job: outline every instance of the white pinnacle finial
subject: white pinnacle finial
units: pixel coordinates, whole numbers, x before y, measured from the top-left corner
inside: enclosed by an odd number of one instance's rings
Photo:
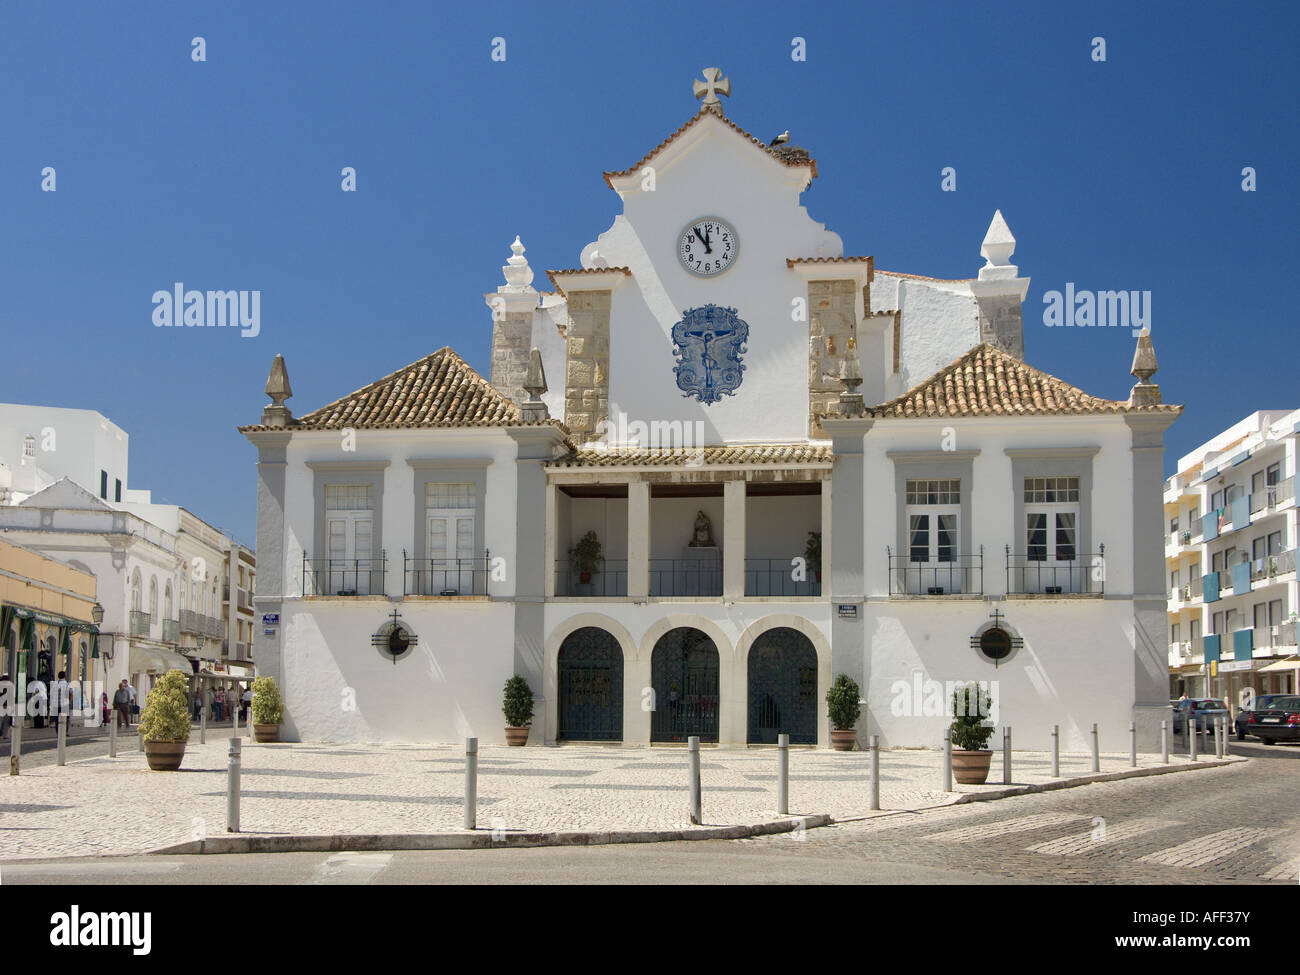
[[[1014,252],[1016,242],[1000,210],[996,210],[981,247],[981,254],[986,260],[986,266],[1009,266],[1010,258]]]
[[[524,290],[529,288],[534,277],[534,273],[530,267],[524,254],[525,248],[518,235],[511,246],[512,256],[502,268],[507,288],[513,290]]]

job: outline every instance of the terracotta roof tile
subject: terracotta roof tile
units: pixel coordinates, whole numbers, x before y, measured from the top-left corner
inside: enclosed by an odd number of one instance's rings
[[[795,153],[781,147],[770,146],[751,134],[742,129],[724,116],[712,112],[700,111],[634,164],[622,171],[608,171],[603,174],[607,184],[612,188],[612,178],[633,175],[669,145],[708,115],[716,118],[782,164],[791,167],[810,167],[812,176],[817,177],[816,159],[807,156],[806,150],[800,153]]]
[[[842,263],[873,263],[873,258],[869,256],[845,256],[841,257],[810,257],[786,258],[787,267],[791,268],[798,264],[819,264]]]
[[[701,448],[584,448],[576,450],[565,456],[548,462],[550,467],[607,467],[650,466],[667,467],[751,464],[830,464],[834,458],[829,444],[791,444],[747,444],[708,446]]]
[[[1127,402],[1094,397],[988,344],[982,344],[899,397],[867,410],[867,416],[879,418],[934,418],[968,416],[1070,415],[1141,412],[1181,412],[1182,406],[1164,404],[1131,408]]]

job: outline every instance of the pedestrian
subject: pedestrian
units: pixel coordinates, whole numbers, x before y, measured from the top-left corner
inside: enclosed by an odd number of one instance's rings
[[[44,719],[48,711],[48,701],[45,683],[39,680],[30,680],[27,685],[27,697],[29,710],[33,717],[33,728],[44,728],[45,724]]]
[[[1,673],[0,678],[0,697],[4,703],[0,710],[0,741],[7,737],[8,728],[12,723],[11,711],[16,708],[16,690],[10,686],[10,677],[8,673]]]
[[[137,702],[137,695],[134,686],[128,683],[127,688],[130,700],[129,705],[129,713],[133,721],[139,715],[139,708]]]
[[[57,732],[61,722],[66,722],[69,708],[69,690],[65,671],[59,671],[56,680],[51,688],[52,715],[54,719],[54,726]]]
[[[107,726],[111,719],[111,713],[109,700],[106,692],[101,692],[101,708],[102,724]]]
[[[243,707],[245,723],[249,716],[249,712],[253,698],[253,694],[251,690],[251,685],[246,685],[241,700]]]
[[[223,721],[225,701],[225,693],[223,688],[218,687],[214,695],[214,720],[218,722]]]
[[[117,728],[130,727],[129,709],[130,701],[130,695],[127,689],[128,683],[124,678],[120,683],[113,699],[113,705],[117,715]]]

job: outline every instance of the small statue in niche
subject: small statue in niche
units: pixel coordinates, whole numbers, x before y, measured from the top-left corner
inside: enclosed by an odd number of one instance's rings
[[[712,535],[711,522],[708,516],[702,510],[697,512],[697,516],[695,521],[693,541],[690,543],[690,547],[716,547]]]

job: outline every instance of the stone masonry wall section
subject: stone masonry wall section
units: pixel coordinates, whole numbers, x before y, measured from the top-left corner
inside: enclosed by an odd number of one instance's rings
[[[856,338],[856,307],[858,291],[855,281],[847,280],[809,281],[809,432],[812,437],[822,439],[825,435],[816,419],[817,413],[833,413],[837,407],[839,395],[843,388],[839,380],[843,359],[848,351],[849,338]]]
[[[571,292],[568,296],[569,325],[566,331],[567,361],[565,420],[576,442],[594,440],[598,424],[608,416],[611,292],[597,291]]]

